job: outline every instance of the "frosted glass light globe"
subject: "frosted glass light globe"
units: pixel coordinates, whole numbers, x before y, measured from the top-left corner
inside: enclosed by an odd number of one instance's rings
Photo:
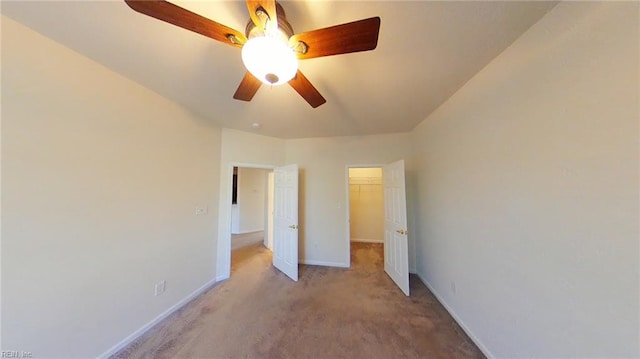
[[[294,77],[297,71],[298,65],[298,61],[293,51],[287,43],[276,37],[266,36],[260,36],[249,39],[242,48],[242,61],[249,72],[262,82],[269,85],[280,85],[286,83]]]

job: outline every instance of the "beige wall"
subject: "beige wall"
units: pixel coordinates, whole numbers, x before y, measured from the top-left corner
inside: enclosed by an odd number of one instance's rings
[[[484,348],[486,353],[496,357],[639,357],[638,165],[639,33],[638,3],[562,2],[414,130],[419,192],[418,213],[417,269],[436,294]]]
[[[487,353],[499,357],[638,357],[638,346],[638,42],[638,3],[561,3],[410,134],[285,140],[218,128],[161,97],[3,17],[2,26],[2,347],[30,350],[37,356],[95,357],[206,283],[228,276],[231,188],[232,166],[247,164],[268,167],[297,162],[300,166],[300,256],[303,262],[339,266],[349,264],[346,201],[348,165],[380,165],[404,158],[406,162],[410,246],[416,238],[417,271]],[[153,297],[153,284],[165,278],[168,292]],[[208,206],[208,215],[194,216],[195,207]],[[415,250],[410,247],[410,268]]]
[[[357,178],[357,179],[370,178],[374,180],[381,180],[382,176],[382,167],[364,167],[362,168],[358,167],[356,168],[349,168],[349,175],[348,173],[350,179]]]
[[[299,249],[301,261],[306,263],[339,266],[346,266],[349,262],[349,235],[347,223],[348,179],[348,165],[382,165],[401,159],[407,159],[411,156],[410,134],[390,134],[386,135],[302,139],[286,140],[286,163],[297,163],[300,167],[300,175],[299,222],[301,227]],[[410,254],[410,268],[414,260]],[[410,187],[408,191],[410,197],[412,192]],[[412,181],[408,181],[409,188]]]
[[[267,170],[261,169],[239,167],[238,170],[238,189],[239,233],[245,233],[265,230],[265,211]]]
[[[221,135],[219,128],[152,92],[2,16],[2,349],[31,351],[35,357],[96,357],[214,278],[215,266]],[[154,297],[154,283],[166,279],[166,293]],[[195,216],[196,206],[208,208],[208,215]]]
[[[348,178],[348,166],[382,165],[401,159],[407,160],[407,200],[409,224],[409,260],[410,270],[414,272],[415,262],[412,239],[415,173],[411,167],[411,138],[409,133],[383,135],[283,140],[235,130],[222,129],[222,144],[219,213],[217,279],[228,278],[230,268],[231,184],[232,168],[234,164],[242,167],[255,166],[267,168],[289,164],[298,164],[300,168],[299,203],[299,250],[301,262],[320,265],[345,266],[349,265],[349,233],[347,224]]]
[[[384,203],[382,181],[382,168],[349,168],[349,219],[350,237],[352,241],[377,242],[383,242],[384,238]]]

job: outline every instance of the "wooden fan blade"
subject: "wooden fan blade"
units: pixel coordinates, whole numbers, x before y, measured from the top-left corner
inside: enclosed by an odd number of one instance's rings
[[[262,83],[261,81],[254,77],[251,73],[247,72],[233,96],[234,99],[245,101],[251,101],[251,100],[260,87]]]
[[[330,27],[293,35],[290,39],[290,44],[292,48],[296,48],[299,42],[304,42],[307,47],[307,53],[297,53],[298,59],[306,59],[348,53],[372,50],[376,48],[378,39],[380,24],[380,17],[374,17],[366,19]]]
[[[245,35],[233,29],[185,9],[163,0],[125,0],[128,6],[138,12],[180,27],[222,42],[231,46],[240,47],[247,41]]]
[[[325,103],[326,101],[323,97],[318,91],[302,73],[299,69],[296,75],[293,79],[288,82],[294,89],[297,92],[314,108],[315,108]]]
[[[258,27],[266,30],[268,25],[270,29],[277,29],[278,25],[276,5],[276,0],[247,0],[246,2],[250,17],[254,24]],[[261,9],[268,15],[265,17],[259,17],[256,10]]]

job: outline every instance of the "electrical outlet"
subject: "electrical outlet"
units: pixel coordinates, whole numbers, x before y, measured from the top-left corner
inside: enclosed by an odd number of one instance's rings
[[[165,292],[166,285],[166,281],[164,280],[161,281],[155,284],[155,296],[158,296]]]
[[[206,206],[202,207],[196,207],[195,214],[198,215],[204,215],[208,213],[208,207]]]

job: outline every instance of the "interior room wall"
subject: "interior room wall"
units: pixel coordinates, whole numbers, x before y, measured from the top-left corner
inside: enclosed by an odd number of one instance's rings
[[[294,139],[286,140],[286,163],[297,163],[300,167],[299,220],[301,228],[299,235],[299,246],[300,260],[305,263],[338,266],[347,266],[349,262],[349,235],[347,221],[348,216],[346,203],[348,195],[348,165],[380,165],[407,158],[407,167],[410,172],[411,140],[410,133],[398,134],[324,138]],[[411,254],[414,249],[410,248],[410,269],[415,264]],[[413,190],[408,188],[409,197]],[[411,247],[412,239],[410,234],[409,241]],[[412,233],[410,221],[409,230]],[[411,182],[407,181],[408,187]]]
[[[232,204],[231,213],[231,233],[234,234],[240,234],[240,213],[239,208],[237,204]]]
[[[413,131],[418,183],[418,273],[489,355],[496,357],[639,357],[638,165],[639,33],[639,2],[561,2]]]
[[[2,350],[28,350],[34,357],[85,358],[98,356],[198,289],[213,282],[215,272],[218,192],[219,188],[221,132],[219,128],[151,91],[3,16],[2,18]],[[154,285],[161,280],[166,280],[166,292],[154,297]],[[208,209],[204,215],[195,216],[196,207]]]
[[[265,230],[265,211],[267,170],[252,168],[246,168],[238,167],[238,195],[239,229],[238,233],[247,233]]]
[[[222,129],[222,140],[220,166],[219,212],[218,239],[217,249],[218,257],[216,272],[216,278],[220,280],[230,277],[230,262],[231,210],[232,178],[233,166],[248,167],[264,166],[266,169],[275,166],[281,166],[285,164],[285,140],[252,133],[229,129]]]
[[[382,182],[382,168],[349,168],[349,219],[350,235],[351,241],[368,242],[375,242],[382,243],[384,240],[384,200]]]

